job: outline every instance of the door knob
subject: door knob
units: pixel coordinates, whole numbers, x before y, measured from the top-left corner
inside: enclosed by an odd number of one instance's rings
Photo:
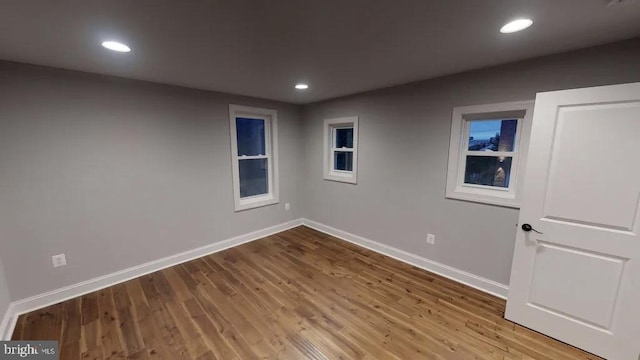
[[[543,234],[543,233],[533,228],[530,224],[526,223],[521,226],[521,227],[523,231],[528,232],[533,231],[539,234]]]

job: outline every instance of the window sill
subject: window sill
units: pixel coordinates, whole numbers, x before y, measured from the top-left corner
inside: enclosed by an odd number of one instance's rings
[[[279,203],[278,199],[272,195],[268,195],[266,196],[259,196],[242,199],[238,202],[236,202],[235,207],[236,212],[247,210],[255,208],[262,207]]]
[[[354,173],[351,172],[347,173],[334,172],[331,172],[324,174],[324,179],[326,180],[346,183],[355,184],[357,183],[356,177]]]
[[[509,196],[504,197],[487,195],[464,192],[460,191],[455,192],[447,193],[445,198],[451,199],[460,200],[479,203],[519,209],[520,205],[519,200]]]

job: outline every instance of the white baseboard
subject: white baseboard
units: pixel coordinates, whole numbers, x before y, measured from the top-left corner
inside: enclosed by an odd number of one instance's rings
[[[0,339],[9,340],[12,334],[19,315],[102,289],[120,283],[173,266],[227,249],[302,225],[302,218],[252,232],[194,249],[139,265],[48,292],[17,301],[11,303],[4,318],[0,324]]]
[[[13,316],[13,306],[14,305],[10,304],[7,309],[4,315],[0,321],[0,340],[10,340],[11,335],[15,326],[15,322],[14,317],[17,321],[17,317]]]
[[[507,298],[509,286],[481,277],[459,269],[433,261],[381,243],[356,235],[307,219],[303,219],[303,225],[338,238],[366,248],[376,252],[450,279],[490,294],[503,299]]]

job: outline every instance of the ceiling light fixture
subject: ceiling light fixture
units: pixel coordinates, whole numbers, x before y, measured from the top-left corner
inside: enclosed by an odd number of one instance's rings
[[[299,90],[304,90],[309,88],[308,84],[303,83],[299,83],[295,85],[295,88]]]
[[[130,47],[124,44],[118,42],[112,41],[103,41],[101,45],[105,48],[113,51],[120,52],[129,52],[131,51]]]
[[[520,31],[525,29],[529,27],[534,23],[531,19],[518,19],[513,21],[512,21],[503,26],[500,30],[501,33],[512,33]]]

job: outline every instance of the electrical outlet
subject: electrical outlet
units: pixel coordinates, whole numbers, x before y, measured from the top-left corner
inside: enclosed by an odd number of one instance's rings
[[[427,237],[427,243],[429,244],[433,244],[431,245],[435,244],[435,235],[433,234],[428,234]]]
[[[285,203],[285,211],[289,211],[290,209],[290,203]]]
[[[65,254],[58,254],[60,255],[56,255],[52,256],[52,260],[53,266],[54,268],[63,266],[67,265],[66,258]]]

